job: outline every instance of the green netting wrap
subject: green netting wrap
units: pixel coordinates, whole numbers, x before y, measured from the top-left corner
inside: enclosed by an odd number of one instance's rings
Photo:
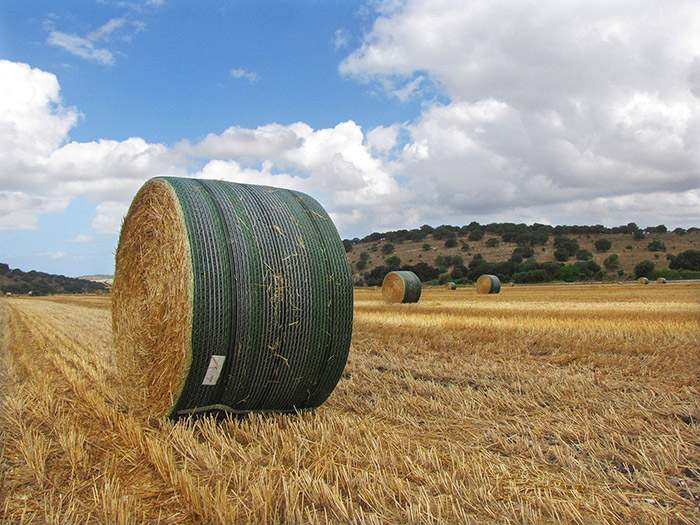
[[[415,303],[420,299],[421,293],[421,284],[420,280],[416,274],[410,271],[394,271],[387,274],[384,279],[382,285],[382,295],[386,302],[393,303]]]
[[[162,177],[149,180],[136,196],[123,225],[117,253],[113,302],[113,324],[118,360],[123,371],[141,377],[130,400],[139,412],[177,416],[216,409],[234,412],[267,411],[290,411],[318,407],[331,394],[346,364],[352,331],[353,299],[351,271],[342,242],[329,216],[315,200],[300,192],[262,186],[186,178]]]

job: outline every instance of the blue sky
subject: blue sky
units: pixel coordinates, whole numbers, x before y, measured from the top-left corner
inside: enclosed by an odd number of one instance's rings
[[[634,3],[410,0],[334,1],[78,1],[44,2],[25,0],[0,4],[0,132],[0,261],[16,267],[74,275],[112,272],[119,224],[135,192],[148,178],[163,174],[214,178],[295,188],[315,196],[331,214],[343,237],[363,236],[374,231],[431,225],[498,221],[563,224],[700,226],[700,8],[693,2],[638,1]]]

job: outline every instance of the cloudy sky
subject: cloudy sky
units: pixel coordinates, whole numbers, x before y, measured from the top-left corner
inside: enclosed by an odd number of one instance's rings
[[[312,0],[284,1],[69,0],[60,2],[24,0],[0,4],[0,261],[16,267],[67,274],[111,273],[120,222],[135,192],[149,178],[160,175],[203,177],[294,188],[315,196],[330,213],[344,239],[390,229],[497,221],[564,224],[700,226],[700,5],[695,1],[402,0],[370,1]]]

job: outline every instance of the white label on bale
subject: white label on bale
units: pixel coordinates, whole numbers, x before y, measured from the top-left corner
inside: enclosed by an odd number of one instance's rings
[[[220,355],[212,355],[208,368],[203,381],[201,385],[216,385],[217,382],[221,373],[226,356]]]

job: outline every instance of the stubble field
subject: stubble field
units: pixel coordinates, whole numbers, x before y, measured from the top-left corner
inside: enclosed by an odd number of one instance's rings
[[[140,420],[125,410],[119,392],[129,384],[129,377],[120,377],[113,361],[109,297],[0,298],[0,515],[7,523],[232,523],[236,522],[441,523],[565,522],[582,523],[698,523],[700,513],[700,283],[670,283],[666,285],[613,285],[505,287],[499,295],[477,296],[473,289],[425,290],[417,305],[386,305],[380,291],[356,290],[353,344],[344,376],[327,402],[317,410],[305,414],[188,421]]]

